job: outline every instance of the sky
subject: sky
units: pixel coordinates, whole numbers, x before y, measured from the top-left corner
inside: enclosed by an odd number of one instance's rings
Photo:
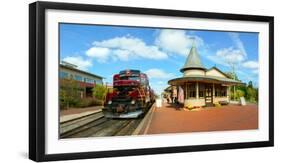
[[[206,69],[215,66],[224,72],[231,72],[233,67],[239,79],[245,83],[252,81],[255,87],[258,87],[258,72],[259,68],[258,59],[258,33],[217,31],[155,28],[92,25],[74,24],[68,24],[60,23],[60,61],[65,61],[77,65],[79,69],[104,77],[104,82],[112,85],[112,76],[121,70],[130,69],[136,69],[140,70],[148,75],[151,87],[159,94],[168,86],[167,82],[171,79],[184,75],[179,71],[183,66],[193,43],[195,44],[203,65]]]

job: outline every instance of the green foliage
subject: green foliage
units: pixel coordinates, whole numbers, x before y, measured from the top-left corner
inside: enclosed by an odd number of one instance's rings
[[[98,106],[102,105],[103,101],[96,99],[95,99],[91,97],[89,98],[84,98],[80,99],[76,106],[77,107],[81,108],[93,106]]]
[[[250,87],[248,87],[247,90],[247,94],[246,99],[251,102],[257,102],[258,100],[258,90]]]
[[[81,92],[82,94],[84,90],[85,89],[79,86],[79,82],[76,81],[71,79],[62,79],[60,82],[59,96],[60,104],[60,109],[66,109],[72,107],[76,108],[80,108],[94,106],[99,106],[103,104],[103,101],[97,98],[87,97],[89,98],[81,98]],[[99,95],[100,93],[95,92]]]
[[[62,79],[60,82],[59,96],[60,104],[60,108],[62,109],[72,107],[78,104],[78,103],[80,99],[81,88],[79,87],[79,83],[77,81],[69,79]]]
[[[248,88],[253,88],[253,86],[252,81],[249,81],[248,86]]]
[[[232,92],[234,92],[234,88],[232,85],[231,90],[231,99],[239,100],[240,97],[245,97],[245,98],[248,102],[257,103],[258,101],[258,88],[255,88],[252,83],[252,81],[249,81],[249,83],[247,85],[235,86],[235,93]]]
[[[241,97],[243,96],[245,97],[247,101],[255,103],[259,102],[258,101],[258,88],[255,88],[252,81],[249,81],[247,85],[237,86],[232,86],[231,89],[231,99],[237,100]],[[226,74],[232,79],[238,80],[239,81],[237,74],[234,72],[227,72]],[[236,93],[233,93],[234,92]]]
[[[237,74],[233,72],[227,72],[224,74],[227,74],[230,78],[235,80],[239,80]]]
[[[99,84],[95,84],[97,85],[92,89],[93,93],[93,95],[96,99],[100,100],[104,100],[107,92],[107,88],[104,86]]]
[[[235,93],[237,94],[235,95],[237,100],[238,99],[241,97],[245,97],[245,92],[242,90],[238,89]]]

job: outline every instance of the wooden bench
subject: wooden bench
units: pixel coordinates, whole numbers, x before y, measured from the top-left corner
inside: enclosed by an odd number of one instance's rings
[[[230,103],[227,101],[219,101],[219,104],[222,105],[228,105]]]

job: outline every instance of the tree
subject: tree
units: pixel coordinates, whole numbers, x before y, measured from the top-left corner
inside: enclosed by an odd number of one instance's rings
[[[245,92],[243,90],[237,89],[236,93],[235,94],[236,99],[240,99],[238,98],[243,97],[245,96]]]
[[[249,81],[249,82],[246,89],[247,90],[246,93],[247,91],[246,98],[247,100],[251,102],[258,102],[258,89],[253,87],[252,81]]]
[[[253,86],[252,81],[249,81],[248,84],[248,88],[253,88]]]
[[[230,78],[235,80],[239,80],[237,74],[233,72],[226,72],[226,73]]]
[[[93,94],[93,95],[96,99],[100,100],[104,100],[107,92],[107,88],[105,86],[98,84],[97,83],[93,89],[92,88]]]
[[[82,88],[79,87],[79,83],[77,81],[70,79],[61,79],[60,82],[59,96],[60,104],[60,108],[67,108],[75,106],[79,101],[80,99],[80,93]]]
[[[234,66],[231,67],[233,68],[232,72],[226,72],[226,73],[230,78],[235,80],[240,81],[238,78],[237,74],[235,72]],[[235,85],[233,85],[231,89],[231,92],[233,92],[232,96],[231,94],[231,99],[236,100],[237,100],[238,96],[237,97],[236,89],[237,89]]]

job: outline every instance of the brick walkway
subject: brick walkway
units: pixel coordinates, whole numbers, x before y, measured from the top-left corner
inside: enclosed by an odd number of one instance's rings
[[[207,131],[237,130],[256,129],[258,128],[258,110],[257,105],[250,105],[244,106],[232,105],[222,106],[218,108],[215,107],[203,108],[198,111],[188,111],[181,109],[177,110],[172,106],[168,104],[163,104],[162,108],[156,108],[153,113],[151,121],[144,134],[174,133],[192,132]]]

